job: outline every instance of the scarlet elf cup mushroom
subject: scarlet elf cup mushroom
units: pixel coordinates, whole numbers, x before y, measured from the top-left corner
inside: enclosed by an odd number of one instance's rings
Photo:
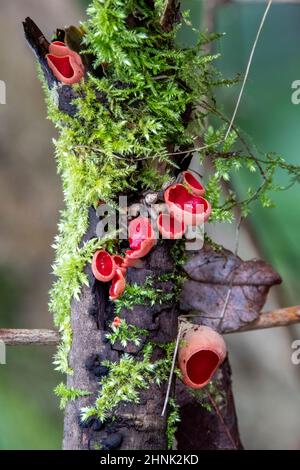
[[[190,189],[194,195],[203,196],[204,196],[205,192],[205,188],[202,185],[195,177],[191,172],[187,171],[186,171],[182,173],[183,180],[183,184],[189,188],[187,189]]]
[[[201,196],[198,196],[188,191],[188,190],[183,184],[176,184],[169,187],[165,192],[164,197],[170,214],[180,222],[183,222],[187,226],[194,226],[199,225],[207,221],[211,213],[211,205],[206,199]]]
[[[128,229],[130,250],[127,250],[126,253],[125,264],[129,265],[135,260],[142,258],[148,254],[156,244],[156,239],[154,231],[150,220],[146,217],[138,217],[129,223]]]
[[[96,279],[102,282],[110,282],[116,274],[116,266],[115,262],[113,258],[107,251],[103,250],[99,250],[94,253],[92,264],[92,272]]]
[[[109,295],[111,300],[117,300],[124,292],[126,285],[126,281],[123,274],[122,269],[117,267],[116,270],[115,276],[112,280],[112,284],[109,291]]]
[[[59,41],[55,41],[50,44],[49,48],[49,52],[46,56],[47,63],[56,78],[61,82],[66,85],[74,84],[80,82],[84,75],[84,68],[82,60],[79,54],[73,51],[65,45],[65,43]]]
[[[189,387],[195,389],[200,389],[206,386],[211,380],[213,376],[225,359],[227,352],[225,341],[221,335],[209,327],[196,325],[187,322],[183,327],[181,332],[180,343],[178,354],[178,360],[183,382]]]
[[[168,214],[160,213],[157,219],[157,226],[159,231],[163,238],[172,240],[181,239],[186,231],[186,227],[183,221],[179,221],[172,216],[172,214]]]

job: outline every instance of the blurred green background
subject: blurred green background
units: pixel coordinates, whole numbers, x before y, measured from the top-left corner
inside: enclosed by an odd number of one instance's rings
[[[51,327],[52,323],[47,308],[48,291],[52,281],[50,273],[53,253],[50,247],[55,234],[59,211],[62,206],[61,190],[54,163],[51,139],[55,134],[53,127],[45,118],[46,112],[40,85],[37,79],[33,57],[23,38],[21,22],[29,14],[49,37],[56,27],[77,22],[84,17],[84,8],[88,2],[72,0],[2,0],[0,8],[0,79],[7,83],[7,105],[0,105],[0,194],[1,198],[0,251],[0,327]],[[234,386],[243,442],[247,448],[273,448],[300,449],[299,397],[300,379],[300,367],[293,366],[290,361],[292,340],[300,338],[299,328],[242,334],[228,338],[234,373]],[[259,43],[236,122],[248,135],[259,151],[275,151],[281,154],[291,163],[299,163],[298,150],[300,107],[291,103],[291,83],[300,78],[300,4],[273,4]],[[0,449],[60,449],[62,437],[62,416],[52,390],[62,377],[53,371],[52,358],[55,351],[51,348],[8,348],[6,366],[0,366]],[[300,187],[296,186],[288,192],[274,195],[276,209],[263,210],[257,205],[241,235],[240,255],[245,258],[259,256],[271,262],[284,278],[284,286],[275,289],[270,298],[269,307],[300,304],[300,292],[298,285],[300,212],[298,205]],[[251,48],[266,2],[231,2],[216,9],[214,17],[215,31],[226,32],[226,36],[214,46],[222,55],[217,64],[227,77],[232,77],[245,70]],[[218,99],[226,114],[231,116],[238,94],[240,85],[218,91]],[[233,227],[209,227],[214,237],[230,248],[233,244]],[[184,5],[191,10],[191,17],[197,27],[203,19],[202,0],[184,0]],[[193,33],[184,27],[177,40],[188,45],[193,39]],[[241,173],[234,181],[238,190],[249,183],[247,175]],[[283,181],[284,175],[278,174],[278,182]]]

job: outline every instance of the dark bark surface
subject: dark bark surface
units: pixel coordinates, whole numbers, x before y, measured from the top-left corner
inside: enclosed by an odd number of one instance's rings
[[[180,406],[180,414],[181,418],[176,435],[178,450],[186,451],[197,450],[235,450],[243,448],[240,438],[234,400],[231,384],[231,371],[228,358],[222,366],[218,374],[219,389],[222,397],[222,402],[217,404],[218,412],[210,405],[213,410],[208,410],[200,404],[198,398],[192,397],[187,389],[179,382],[177,383],[176,392],[177,401]]]
[[[109,327],[115,315],[113,305],[108,299],[108,292],[105,285],[93,280],[90,265],[87,268],[92,288],[84,287],[80,302],[74,301],[72,307],[72,318],[73,342],[70,357],[70,366],[74,371],[74,375],[68,377],[68,386],[90,391],[91,395],[69,403],[66,410],[65,419],[64,449],[93,449],[100,445],[101,447],[127,449],[166,449],[166,418],[161,416],[166,390],[166,384],[159,387],[153,382],[147,390],[142,391],[139,404],[123,404],[115,411],[114,422],[99,423],[96,419],[90,419],[86,425],[80,424],[80,411],[82,407],[93,406],[99,386],[97,382],[98,364],[102,360],[118,361],[122,353],[127,352],[139,358],[143,344],[139,347],[129,345],[125,349],[119,344],[112,345],[105,338],[105,334],[109,332]],[[138,305],[131,310],[123,310],[120,316],[131,324],[148,330],[151,341],[155,343],[166,343],[175,339],[177,332],[177,320],[179,313],[178,309],[172,304],[159,304],[152,306]],[[143,262],[143,267],[136,269],[129,269],[127,279],[129,283],[143,284],[147,278],[169,273],[173,271],[173,265],[169,252],[172,245],[168,242],[157,246]],[[94,210],[90,210],[90,229],[85,238],[86,240],[95,235],[98,220]],[[166,282],[156,286],[163,291],[170,292],[173,287],[172,283]],[[161,348],[154,349],[153,360],[163,357]],[[95,359],[95,367],[92,366]]]

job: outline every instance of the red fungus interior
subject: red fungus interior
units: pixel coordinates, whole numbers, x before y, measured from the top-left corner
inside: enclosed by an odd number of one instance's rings
[[[116,295],[117,292],[116,291],[117,284],[120,280],[121,278],[120,273],[117,272],[119,271],[117,271],[112,281],[112,284],[110,290],[110,294],[112,295]]]
[[[184,222],[180,222],[178,221],[168,214],[160,214],[158,222],[160,226],[164,228],[164,230],[174,236],[175,235],[179,233],[184,233],[185,229]]]
[[[61,74],[62,76],[66,78],[70,78],[74,75],[74,71],[71,65],[69,56],[67,56],[61,57],[50,54],[48,56],[50,60]]]
[[[66,44],[64,42],[60,41],[53,41],[52,44],[57,46],[66,47]]]
[[[203,190],[203,187],[199,181],[194,177],[192,173],[188,172],[186,172],[184,176],[186,183],[190,185],[192,187],[199,190]]]
[[[179,206],[183,210],[194,213],[199,213],[206,212],[208,205],[206,200],[200,196],[197,196],[190,193],[188,191],[183,185],[175,185],[169,193],[169,201]]]
[[[97,256],[96,261],[96,265],[98,272],[105,276],[109,276],[112,272],[113,268],[113,262],[111,257],[107,252],[103,251],[101,251]]]
[[[129,224],[129,245],[132,250],[139,250],[143,241],[150,238],[151,239],[153,238],[152,233],[152,227],[150,222],[148,219],[140,218],[136,219]]]
[[[187,362],[186,368],[188,377],[194,384],[201,385],[209,380],[216,368],[219,361],[218,355],[212,351],[208,350],[201,350],[192,355]]]
[[[122,267],[124,260],[121,256],[117,255],[114,255],[114,260],[116,265],[120,267]]]
[[[113,297],[117,295],[118,295],[118,289],[119,285],[118,284],[122,279],[123,275],[122,274],[119,270],[117,270],[115,275],[112,281],[112,283],[109,292],[110,296]]]
[[[135,231],[132,231],[132,233],[130,233],[129,240],[130,248],[133,250],[139,250],[142,242],[145,238],[142,232],[141,231],[141,223],[137,223],[139,224],[135,225]]]

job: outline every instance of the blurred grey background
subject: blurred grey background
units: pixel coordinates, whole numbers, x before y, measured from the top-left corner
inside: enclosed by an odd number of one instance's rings
[[[52,327],[52,320],[47,308],[48,292],[52,281],[51,266],[54,254],[51,247],[62,202],[60,182],[56,172],[51,141],[55,134],[52,124],[46,120],[46,109],[32,54],[23,37],[21,22],[27,16],[31,16],[49,37],[56,27],[75,23],[84,18],[84,11],[87,1],[71,0],[2,0],[0,8],[0,80],[5,81],[7,88],[7,105],[0,105],[0,191],[1,203],[0,246],[0,327]],[[243,443],[247,449],[300,449],[300,368],[291,364],[291,342],[300,338],[299,327],[233,335],[227,338],[233,367],[234,388]],[[275,151],[280,153],[290,162],[299,163],[299,137],[300,107],[291,103],[291,85],[294,80],[300,80],[300,4],[285,2],[281,4],[275,3],[269,15],[258,46],[245,92],[237,118],[237,122],[261,151]],[[52,390],[63,377],[53,371],[52,358],[54,351],[51,347],[8,348],[7,366],[0,366],[0,449],[60,449],[62,434],[62,416]],[[300,262],[299,240],[300,222],[299,206],[300,186],[275,196],[276,208],[267,211],[255,206],[251,217],[241,232],[239,255],[244,258],[261,257],[271,262],[284,278],[284,284],[273,291],[265,309],[300,304],[298,273]],[[217,64],[228,78],[245,70],[250,51],[266,2],[238,1],[220,5],[214,10],[213,23],[216,31],[226,31],[226,36],[214,46],[223,55]],[[240,89],[238,85],[218,92],[219,103],[228,116],[232,113]],[[213,226],[208,228],[214,239],[233,249],[234,226]],[[213,0],[203,7],[202,0],[184,0],[183,4],[191,10],[194,24],[199,26]],[[185,27],[180,31],[178,40],[189,45],[193,40],[193,34]],[[248,175],[240,174],[235,183],[237,189],[248,183]],[[285,176],[278,174],[279,182]]]

